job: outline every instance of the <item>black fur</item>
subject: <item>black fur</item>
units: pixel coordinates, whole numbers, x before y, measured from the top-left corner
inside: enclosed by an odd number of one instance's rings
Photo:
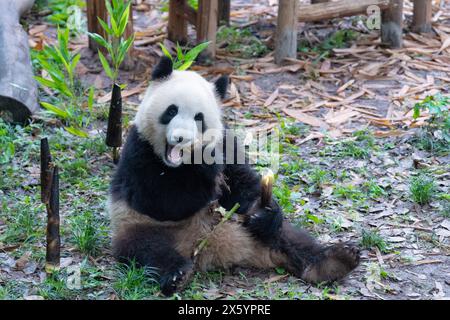
[[[225,180],[227,184],[222,191],[222,196],[219,200],[220,205],[229,211],[237,202],[240,205],[236,213],[246,213],[260,196],[261,189],[260,186],[260,177],[246,164],[228,164],[225,168],[224,172]]]
[[[223,76],[221,76],[217,81],[216,79],[215,85],[216,91],[221,99],[224,99],[226,96],[228,86],[229,82],[229,77],[225,75]]]
[[[172,119],[176,116],[178,112],[178,108],[177,106],[172,104],[172,105],[169,106],[161,116],[160,114],[159,121],[160,123],[164,125],[165,125],[169,124]]]
[[[181,256],[173,247],[174,244],[171,235],[163,229],[144,225],[130,227],[127,231],[127,234],[117,240],[121,242],[113,245],[114,254],[120,262],[129,263],[131,259],[136,262],[138,266],[150,266],[155,269],[160,281],[162,292],[167,295],[172,294],[176,289],[176,284],[177,276],[179,277],[192,266],[191,261]]]
[[[171,59],[169,57],[163,56],[159,62],[154,68],[152,72],[152,80],[161,80],[171,75],[173,71],[173,63]]]
[[[137,129],[133,127],[130,132],[119,163],[111,184],[111,192],[114,200],[125,200],[132,209],[161,221],[178,221],[188,218],[206,206],[212,201],[217,199],[218,195],[215,190],[217,176],[223,169],[221,165],[182,165],[177,168],[168,168],[154,152],[152,146],[138,134]]]
[[[281,208],[274,199],[270,205],[270,206],[262,208],[263,207],[258,207],[254,213],[248,217],[244,224],[248,231],[256,238],[261,241],[266,245],[272,248],[276,249],[280,249],[280,231],[283,221],[283,217]]]

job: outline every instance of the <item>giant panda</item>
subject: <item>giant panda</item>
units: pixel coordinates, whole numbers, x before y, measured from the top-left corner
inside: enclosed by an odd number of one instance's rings
[[[213,146],[223,142],[225,135],[220,134],[212,135],[202,141],[199,137],[205,137],[208,131],[224,132],[224,125],[221,118],[220,100],[226,96],[228,77],[222,77],[214,83],[209,82],[193,71],[175,71],[170,58],[162,58],[152,72],[152,82],[138,110],[124,146],[118,166],[112,179],[108,204],[112,228],[112,246],[114,256],[121,262],[135,261],[138,265],[156,268],[162,293],[168,295],[184,288],[194,271],[203,271],[217,268],[226,269],[234,266],[251,267],[265,269],[277,267],[283,267],[295,276],[312,283],[337,280],[344,277],[359,264],[359,249],[355,245],[344,243],[327,246],[318,243],[307,232],[293,226],[284,218],[277,202],[272,197],[266,204],[261,201],[262,193],[261,178],[249,164],[221,163],[202,163],[196,164],[180,161],[183,151]],[[222,220],[218,206],[231,210],[236,204],[240,206],[231,220]],[[204,238],[208,238],[200,254],[196,255],[199,244]]]

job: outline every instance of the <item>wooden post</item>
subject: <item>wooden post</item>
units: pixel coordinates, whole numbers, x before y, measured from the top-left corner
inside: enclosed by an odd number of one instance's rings
[[[308,5],[300,5],[298,9],[298,20],[302,22],[322,21],[324,20],[337,18],[358,15],[362,14],[366,16],[368,7],[372,5],[378,6],[381,10],[389,8],[390,4],[390,0],[360,0],[356,1],[352,0],[339,0],[341,1],[319,3]]]
[[[277,21],[276,38],[275,61],[277,64],[281,64],[285,58],[296,58],[297,52],[297,20],[298,0],[279,0],[278,16]]]
[[[428,33],[432,31],[431,21],[432,19],[432,0],[414,0],[414,10],[412,28],[413,31],[419,33]]]
[[[382,42],[388,45],[392,48],[401,48],[403,43],[403,0],[391,0],[390,7],[382,12],[382,17],[381,34]]]
[[[187,22],[184,16],[184,10],[187,5],[185,0],[169,0],[169,12],[168,33],[168,37],[171,41],[176,42],[183,44],[187,42]]]
[[[225,24],[223,25],[229,26],[230,24],[230,13],[231,9],[230,2],[232,0],[219,0],[218,15],[218,25]]]
[[[208,41],[210,41],[210,44],[206,50],[202,54],[203,57],[211,58],[215,58],[216,48],[216,36],[217,30],[218,8],[218,0],[199,0],[199,4],[197,18],[197,43]]]
[[[106,33],[101,26],[98,21],[98,17],[107,22],[107,18],[108,16],[105,4],[105,0],[90,0],[86,1],[87,9],[88,27],[88,31],[92,33],[96,33],[106,38]],[[97,52],[99,48],[99,46],[93,39],[89,37],[89,47],[92,51]]]

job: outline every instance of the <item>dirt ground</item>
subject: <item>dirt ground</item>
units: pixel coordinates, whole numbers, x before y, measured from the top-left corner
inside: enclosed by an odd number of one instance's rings
[[[192,68],[211,80],[224,72],[231,75],[232,83],[223,111],[226,122],[258,132],[279,126],[282,140],[282,149],[275,193],[288,219],[311,232],[326,244],[349,240],[363,247],[361,265],[343,281],[313,286],[291,276],[281,269],[262,271],[239,268],[197,275],[189,289],[171,298],[207,299],[448,299],[450,295],[450,159],[448,144],[442,153],[422,148],[418,140],[430,117],[426,112],[414,121],[413,106],[428,96],[450,96],[450,3],[434,7],[433,34],[420,36],[409,31],[412,4],[406,0],[406,24],[403,49],[394,50],[384,47],[379,38],[379,31],[366,28],[364,17],[340,19],[321,23],[300,24],[298,57],[280,67],[273,63],[273,36],[276,19],[276,1],[232,0],[232,25],[248,29],[256,44],[266,48],[260,56],[247,57],[249,43],[239,44],[234,51],[226,41],[219,42],[218,59],[212,64],[196,65]],[[59,123],[37,115],[30,128],[11,128],[17,153],[10,163],[0,165],[3,176],[0,180],[0,299],[162,299],[158,286],[142,279],[136,270],[120,269],[110,255],[108,219],[105,207],[109,179],[114,169],[109,151],[103,144],[106,122],[99,117],[89,130],[93,137],[88,141],[66,134]],[[45,210],[39,200],[39,139],[48,135],[54,156],[61,167],[62,267],[81,266],[81,289],[66,289],[69,274],[63,273],[58,279],[49,279],[43,270],[45,253]],[[138,1],[134,15],[136,37],[135,70],[121,72],[120,81],[127,84],[124,94],[126,124],[131,121],[148,82],[151,68],[162,53],[158,45],[165,33],[166,20],[159,1]],[[83,84],[96,86],[96,107],[100,113],[107,109],[110,82],[103,72],[96,54],[87,49],[87,35],[82,35],[71,40],[71,48],[83,55],[77,71]],[[32,47],[54,43],[56,29],[41,16],[33,14],[26,18]],[[434,181],[434,196],[426,205],[417,205],[411,194],[411,181],[424,173]],[[80,243],[87,234],[86,224],[94,225],[95,249],[86,253]],[[341,41],[332,37],[338,30],[353,30],[358,36]],[[194,40],[194,30],[190,29],[190,38]],[[167,47],[174,45],[164,40]]]

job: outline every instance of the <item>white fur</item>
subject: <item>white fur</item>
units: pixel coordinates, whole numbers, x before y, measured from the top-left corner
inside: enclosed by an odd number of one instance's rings
[[[199,138],[210,137],[212,130],[214,138],[209,141],[202,141],[210,145],[215,144],[222,140],[223,125],[221,119],[221,111],[219,105],[219,100],[214,85],[206,80],[197,73],[190,71],[174,71],[168,78],[161,81],[154,81],[149,87],[136,115],[135,122],[138,132],[151,143],[154,149],[155,153],[164,159],[166,144],[168,142],[175,144],[173,140],[178,134],[182,133],[185,138],[183,144],[188,143],[194,144]],[[160,117],[171,104],[178,106],[178,113],[168,125],[164,125],[159,122]],[[201,112],[204,116],[204,120],[207,130],[202,136],[198,129],[194,118],[196,114]]]

